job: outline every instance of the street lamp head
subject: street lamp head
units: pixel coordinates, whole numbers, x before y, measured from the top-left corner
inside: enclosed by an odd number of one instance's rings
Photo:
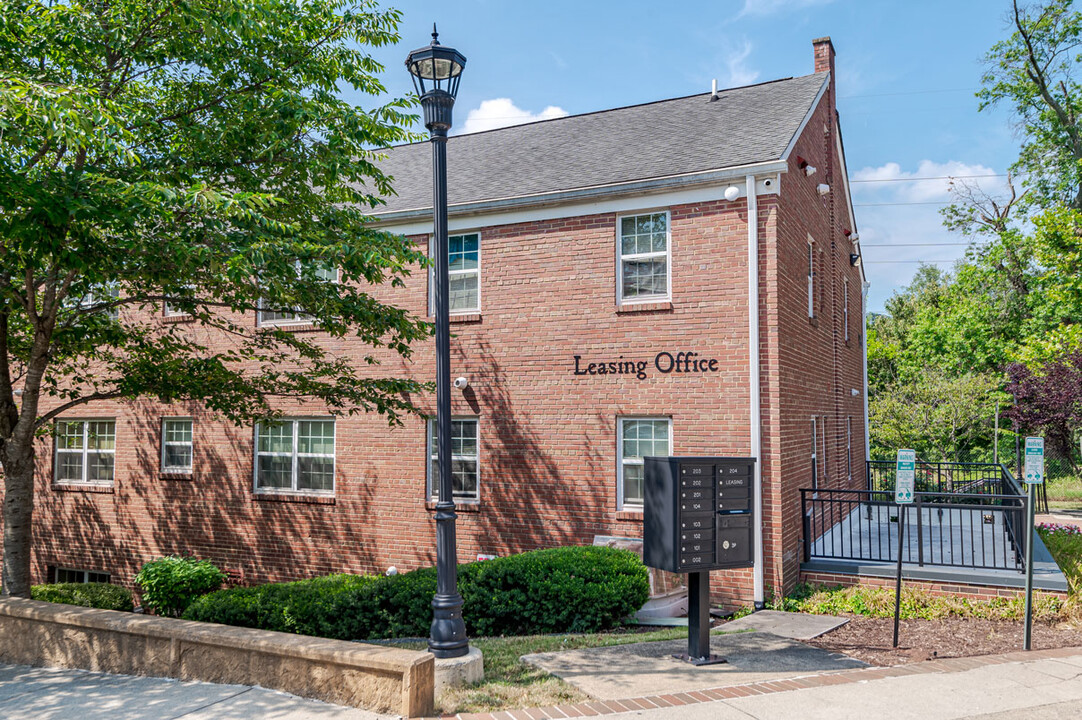
[[[406,66],[412,76],[415,89],[421,100],[425,115],[425,125],[431,131],[445,131],[451,127],[451,114],[458,87],[460,76],[467,59],[455,49],[441,45],[438,40],[438,33],[434,24],[431,45],[414,50],[407,55]]]

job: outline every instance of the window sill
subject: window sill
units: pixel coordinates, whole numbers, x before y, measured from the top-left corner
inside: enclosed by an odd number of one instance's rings
[[[624,510],[618,510],[616,514],[616,519],[619,520],[637,522],[642,522],[644,517],[644,512],[640,509],[628,509]]]
[[[321,505],[336,505],[336,498],[332,495],[318,495],[283,493],[257,492],[251,492],[251,499],[256,502],[267,502],[290,503]]]
[[[465,513],[479,513],[481,510],[481,505],[479,501],[455,501],[455,508],[456,512]],[[430,511],[435,511],[437,506],[437,502],[426,500],[425,505],[426,509]]]
[[[51,487],[53,491],[60,492],[73,492],[94,493],[115,494],[115,485],[106,485],[82,483],[58,483],[54,482]]]
[[[289,333],[300,333],[320,331],[320,328],[316,324],[309,322],[303,323],[281,324],[268,323],[259,325],[259,330],[270,331],[279,331]]]
[[[195,317],[193,315],[185,314],[176,315],[162,316],[161,321],[166,324],[191,323],[195,322]]]
[[[480,323],[482,320],[482,315],[479,313],[466,314],[450,315],[449,320],[450,324],[461,324]]]
[[[172,481],[190,481],[194,480],[194,476],[191,471],[185,472],[181,472],[159,471],[159,477],[161,480]]]
[[[660,301],[658,302],[628,303],[617,305],[615,312],[619,314],[644,313],[657,312],[671,312],[674,304],[670,301]]]

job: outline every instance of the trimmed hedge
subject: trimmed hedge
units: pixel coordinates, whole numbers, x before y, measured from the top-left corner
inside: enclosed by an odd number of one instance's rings
[[[31,586],[31,596],[33,600],[95,608],[131,612],[134,608],[133,596],[130,590],[121,586],[108,583],[61,583]]]
[[[649,595],[648,572],[636,555],[628,551],[602,547],[567,547],[536,551],[459,566],[459,589],[464,599],[463,616],[469,632],[474,635],[516,635],[571,632],[595,632],[613,627],[644,604]],[[309,580],[219,591],[196,599],[183,616],[189,619],[350,640],[428,636],[432,618],[431,602],[436,590],[436,568],[425,568],[393,577],[331,576]]]
[[[167,556],[146,563],[134,579],[141,590],[143,604],[157,614],[169,617],[180,617],[195,598],[219,589],[227,576],[210,561],[187,557]]]

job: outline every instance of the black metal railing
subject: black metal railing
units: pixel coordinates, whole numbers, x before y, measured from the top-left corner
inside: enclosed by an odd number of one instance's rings
[[[1004,466],[989,463],[928,462],[917,461],[915,471],[915,491],[948,494],[1009,494],[1010,490],[1005,486]],[[867,466],[867,490],[893,492],[894,488],[896,467],[893,461],[868,461]]]
[[[801,489],[805,562],[818,558],[889,562],[897,562],[899,526],[904,518],[907,535],[902,547],[902,562],[925,565],[1024,571],[1025,546],[1026,496],[1024,489],[1003,465],[950,463],[919,463],[914,503],[903,506],[893,502],[893,464],[889,473],[881,468],[884,463],[868,463],[869,490]]]

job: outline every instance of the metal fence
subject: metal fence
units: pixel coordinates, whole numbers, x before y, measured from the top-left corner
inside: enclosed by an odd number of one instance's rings
[[[801,490],[805,562],[815,558],[887,562],[897,562],[899,528],[904,521],[907,535],[902,546],[902,561],[915,564],[998,570],[1024,571],[1025,545],[1026,497],[1023,488],[1004,465],[925,462],[923,474],[918,467],[918,491],[911,506],[896,505],[893,500],[893,465],[889,472],[878,463],[869,463],[869,488],[865,490]]]

